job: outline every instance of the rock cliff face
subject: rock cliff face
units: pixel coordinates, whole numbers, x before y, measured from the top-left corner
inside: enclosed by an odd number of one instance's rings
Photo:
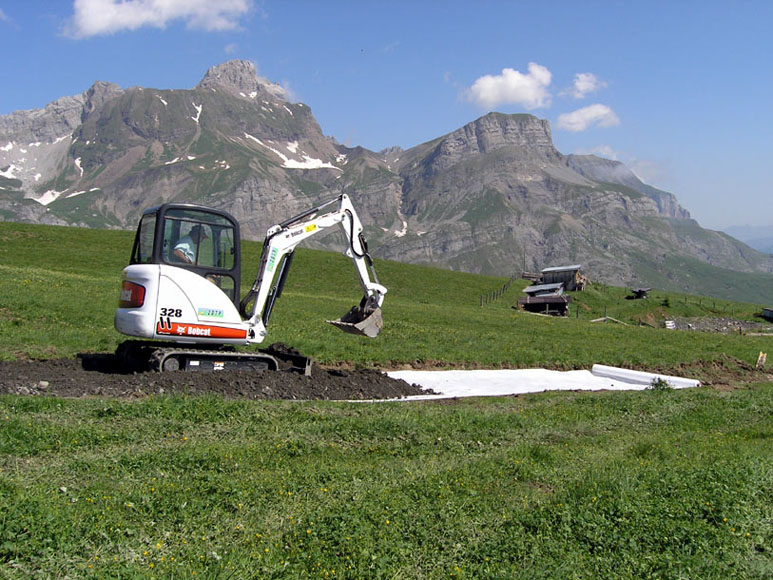
[[[252,62],[232,61],[211,68],[192,90],[125,89],[101,81],[79,96],[61,98],[40,111],[20,111],[0,118],[0,218],[103,227],[133,228],[144,208],[171,200],[200,203],[228,210],[238,218],[247,237],[261,240],[268,227],[343,191],[351,195],[365,225],[374,256],[500,276],[567,263],[582,263],[592,278],[616,284],[646,283],[647,273],[670,269],[665,256],[678,255],[734,270],[753,271],[767,268],[765,257],[729,237],[700,229],[672,195],[644,184],[622,164],[592,156],[562,155],[553,145],[548,122],[529,115],[489,114],[447,135],[406,150],[393,148],[377,153],[358,147],[349,149],[324,136],[308,106],[290,102],[284,88],[258,76]],[[333,237],[314,241],[321,246],[341,243]]]
[[[688,211],[681,207],[674,195],[645,184],[628,168],[622,163],[589,155],[567,155],[567,164],[580,174],[598,182],[623,185],[644,194],[656,202],[661,215],[678,219],[689,219],[690,215]]]
[[[89,113],[99,108],[106,102],[123,93],[118,86],[110,83],[98,82],[82,94],[58,99],[41,110],[18,111],[6,116],[0,116],[0,215],[6,218],[62,225],[71,222],[48,212],[43,204],[31,201],[39,192],[39,198],[47,200],[45,184],[57,179],[66,161],[73,136]]]

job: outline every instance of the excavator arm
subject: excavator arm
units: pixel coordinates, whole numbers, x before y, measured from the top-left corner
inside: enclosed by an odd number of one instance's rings
[[[344,254],[353,260],[363,291],[362,300],[341,318],[329,322],[344,331],[373,338],[378,335],[382,327],[381,308],[387,289],[379,283],[362,233],[363,227],[348,195],[342,194],[337,197],[268,229],[255,282],[240,304],[241,313],[255,332],[258,338],[264,337],[275,301],[280,297],[292,260],[296,246],[308,238],[323,232],[336,225],[341,225],[348,243]]]

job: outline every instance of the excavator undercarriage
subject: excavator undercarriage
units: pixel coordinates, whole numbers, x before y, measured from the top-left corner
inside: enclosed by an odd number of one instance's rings
[[[165,372],[182,370],[193,371],[245,370],[252,371],[281,371],[297,373],[309,376],[313,365],[312,359],[281,343],[275,343],[267,348],[254,351],[240,352],[229,346],[214,349],[209,345],[182,345],[171,342],[128,340],[121,343],[115,354],[126,372],[144,372],[148,371]]]

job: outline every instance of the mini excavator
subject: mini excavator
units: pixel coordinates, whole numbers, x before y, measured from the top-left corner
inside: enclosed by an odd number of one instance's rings
[[[310,374],[311,360],[280,342],[266,349],[238,352],[233,346],[262,343],[267,335],[267,328],[276,300],[280,297],[298,244],[336,225],[340,225],[348,242],[344,255],[353,260],[363,292],[361,301],[340,318],[328,322],[346,332],[371,338],[377,337],[382,327],[381,308],[387,289],[379,283],[362,231],[363,227],[348,195],[342,195],[267,229],[256,279],[244,298],[240,297],[241,250],[239,223],[225,211],[192,204],[168,203],[146,210],[139,221],[129,264],[123,271],[119,306],[115,314],[114,327],[122,334],[148,340],[126,340],[118,348],[116,354],[127,368],[158,371],[244,369],[261,370],[285,370]]]

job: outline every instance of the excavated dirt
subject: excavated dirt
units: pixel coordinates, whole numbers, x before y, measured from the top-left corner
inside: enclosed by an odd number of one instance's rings
[[[70,397],[101,396],[127,398],[161,394],[217,394],[231,398],[256,399],[341,400],[390,399],[426,393],[419,387],[400,380],[395,380],[380,372],[366,369],[352,370],[324,369],[314,365],[311,376],[288,372],[265,371],[165,372],[126,373],[112,354],[82,355],[75,359],[62,359],[39,361],[0,362],[0,393]]]
[[[773,326],[767,322],[749,321],[726,317],[722,318],[718,317],[684,318],[673,318],[675,329],[692,331],[711,332],[725,334],[737,334],[758,333],[762,334],[773,333]]]

